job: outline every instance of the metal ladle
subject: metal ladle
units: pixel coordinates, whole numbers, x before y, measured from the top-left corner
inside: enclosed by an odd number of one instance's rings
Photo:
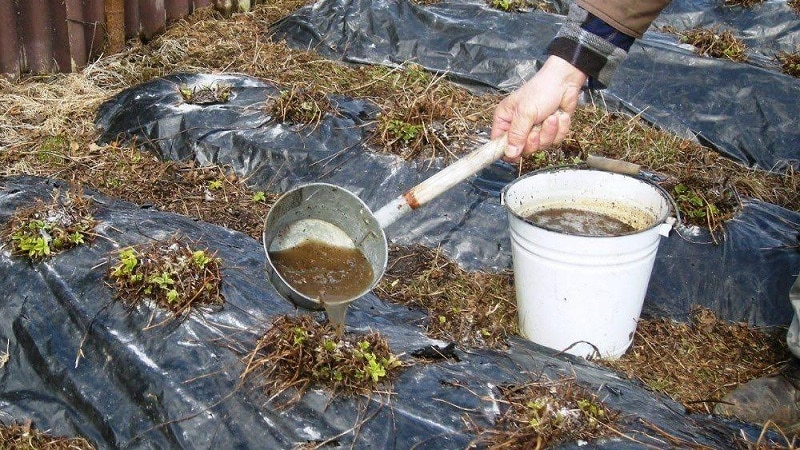
[[[312,183],[299,186],[283,194],[271,208],[265,220],[263,243],[266,254],[269,281],[283,297],[300,307],[317,310],[324,308],[331,322],[343,328],[348,305],[374,288],[385,272],[388,258],[388,245],[384,230],[398,219],[429,202],[452,187],[496,161],[504,154],[507,140],[505,135],[488,142],[389,202],[373,214],[369,207],[355,195],[341,187],[325,183]],[[275,266],[270,254],[293,248],[309,240],[347,248],[355,248],[361,251],[371,265],[373,277],[368,286],[361,292],[346,299],[334,302],[324,302],[319,299],[302,293],[292,286]]]

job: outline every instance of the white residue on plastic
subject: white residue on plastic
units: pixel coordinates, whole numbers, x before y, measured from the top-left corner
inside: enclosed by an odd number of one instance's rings
[[[122,342],[126,348],[133,352],[142,363],[146,366],[154,370],[161,370],[157,363],[153,360],[140,348],[136,345],[134,341],[129,341],[125,342],[119,332],[113,329],[109,329],[109,332]]]
[[[491,401],[489,408],[486,408],[485,411],[486,416],[492,421],[500,415],[500,411],[499,404],[495,397],[496,386],[491,383],[487,383],[488,390]]]

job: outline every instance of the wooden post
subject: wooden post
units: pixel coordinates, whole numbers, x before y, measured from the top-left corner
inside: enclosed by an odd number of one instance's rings
[[[107,54],[115,54],[125,49],[125,21],[124,0],[104,0],[105,14],[106,41],[105,50]]]

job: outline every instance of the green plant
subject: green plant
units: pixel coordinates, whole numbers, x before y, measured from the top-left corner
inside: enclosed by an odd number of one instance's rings
[[[207,104],[224,103],[229,100],[231,93],[231,87],[223,84],[215,84],[203,86],[196,86],[190,87],[182,83],[178,90],[185,102],[191,104]]]
[[[707,202],[695,191],[682,184],[677,184],[673,189],[676,201],[682,208],[682,213],[688,218],[698,219],[705,218],[710,214],[713,216],[718,214],[718,210],[716,206]]]
[[[511,11],[521,9],[527,6],[527,0],[488,0],[487,3],[490,7],[504,11],[508,12]]]
[[[96,222],[91,214],[93,204],[90,198],[84,196],[76,189],[61,195],[57,192],[54,197],[52,202],[46,203],[38,199],[34,206],[17,211],[8,223],[4,235],[11,244],[12,254],[25,256],[33,260],[38,261],[65,250],[85,243],[93,237],[91,230],[95,227]]]
[[[251,353],[242,357],[248,362],[243,373],[260,373],[259,378],[266,381],[268,393],[280,392],[290,386],[303,391],[312,383],[321,383],[330,387],[335,391],[358,392],[368,392],[391,376],[403,364],[390,350],[386,341],[375,332],[364,335],[339,334],[338,325],[328,322],[318,322],[310,315],[285,315],[277,317]]]
[[[131,275],[138,264],[137,252],[132,248],[125,248],[120,253],[119,258],[120,262],[115,266],[113,266],[111,272],[114,277],[119,277]]]
[[[396,140],[398,139],[405,144],[407,144],[421,135],[424,129],[422,125],[408,123],[401,120],[393,119],[387,123],[386,131]]]
[[[55,135],[53,136],[48,136],[44,138],[36,154],[36,157],[39,162],[46,163],[60,164],[65,161],[65,155],[69,149],[69,140],[63,135]]]
[[[589,399],[583,398],[585,399],[579,399],[575,402],[580,410],[591,424],[592,424],[605,419],[606,414],[605,410],[603,406]]]
[[[209,257],[204,250],[197,250],[192,253],[192,260],[194,264],[201,268],[205,268],[207,264],[213,260]]]
[[[222,188],[223,184],[222,180],[210,180],[208,184],[208,189],[211,190],[217,190],[221,188]]]
[[[221,303],[223,299],[220,290],[221,275],[220,270],[221,260],[213,255],[207,250],[201,249],[195,250],[176,238],[165,242],[154,242],[148,245],[122,248],[118,253],[117,262],[108,268],[108,276],[116,290],[116,297],[134,304],[146,298],[151,298],[161,305],[179,315],[189,310],[192,305]]]
[[[266,195],[264,191],[259,191],[255,192],[252,198],[253,202],[265,202],[266,200]]]

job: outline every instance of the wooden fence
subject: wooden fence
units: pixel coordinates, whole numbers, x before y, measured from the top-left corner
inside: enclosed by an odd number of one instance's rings
[[[123,49],[127,38],[138,37],[147,39],[164,30],[167,24],[186,15],[199,8],[212,6],[226,13],[249,10],[254,0],[0,0],[0,74],[16,77],[24,73],[39,74],[58,72],[70,72],[81,68],[98,55],[114,53]]]

